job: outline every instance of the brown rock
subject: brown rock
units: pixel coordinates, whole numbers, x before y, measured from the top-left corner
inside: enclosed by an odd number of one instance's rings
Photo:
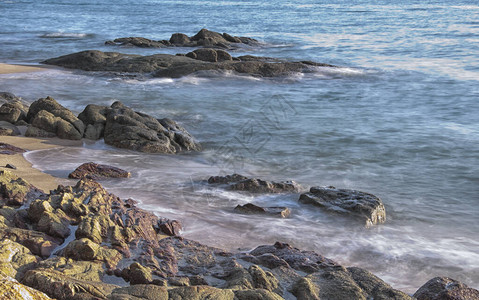
[[[26,150],[12,145],[1,142],[0,143],[0,154],[8,155],[12,155],[26,152]]]
[[[290,213],[291,213],[289,208],[285,207],[262,207],[255,205],[251,203],[248,203],[244,205],[239,205],[234,208],[234,211],[239,213],[246,214],[262,214],[274,216],[278,216],[284,218],[285,218],[289,217]]]
[[[444,277],[435,277],[427,282],[417,290],[413,296],[419,300],[474,300],[479,299],[479,291],[475,289],[471,288],[460,282],[450,278]]]
[[[239,191],[245,191],[253,193],[295,193],[300,191],[300,187],[297,183],[293,181],[281,182],[274,182],[266,181],[259,179],[251,179],[241,175],[237,174],[231,174],[233,175],[219,176],[213,176],[208,179],[208,184],[221,184],[226,185],[224,189]]]
[[[71,173],[67,177],[74,179],[79,179],[84,177],[95,180],[98,180],[106,178],[126,178],[130,177],[131,173],[119,168],[111,166],[89,162],[90,163],[85,163],[78,167]]]

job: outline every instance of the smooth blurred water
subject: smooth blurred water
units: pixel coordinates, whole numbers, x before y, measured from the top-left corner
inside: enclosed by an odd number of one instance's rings
[[[383,1],[203,1],[0,1],[0,62],[34,64],[48,58],[88,49],[144,54],[188,52],[186,48],[162,49],[115,48],[104,46],[104,41],[125,36],[141,36],[154,39],[168,39],[174,31],[193,35],[202,28],[256,38],[266,43],[262,48],[237,50],[233,55],[249,54],[301,60],[311,60],[339,65],[338,69],[318,68],[316,73],[296,74],[274,79],[262,79],[232,74],[199,74],[178,79],[129,78],[63,70],[49,70],[37,73],[0,75],[0,90],[12,92],[30,101],[49,95],[77,113],[88,103],[107,104],[119,100],[139,111],[180,121],[204,146],[206,151],[176,156],[139,154],[86,141],[84,147],[33,152],[26,156],[40,168],[62,177],[84,161],[104,162],[132,170],[133,176],[127,181],[107,181],[103,184],[116,194],[141,200],[145,207],[167,217],[180,219],[185,225],[184,236],[219,247],[247,249],[278,240],[321,253],[344,264],[365,267],[396,287],[411,293],[433,276],[449,276],[479,289],[479,150],[479,6],[472,1],[403,1],[393,4]],[[358,189],[378,195],[386,204],[388,223],[367,230],[355,223],[297,203],[297,195],[256,197],[210,189],[198,182],[214,175],[234,172],[274,180],[294,180],[306,186],[325,185]],[[233,214],[232,207],[251,201],[263,205],[285,205],[292,208],[292,218],[282,220]]]

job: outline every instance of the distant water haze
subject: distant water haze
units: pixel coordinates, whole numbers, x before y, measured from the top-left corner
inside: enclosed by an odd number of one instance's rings
[[[264,79],[227,73],[203,73],[177,79],[136,77],[51,69],[41,72],[0,75],[0,91],[9,91],[30,101],[50,95],[77,114],[89,103],[109,105],[118,100],[138,111],[178,121],[203,144],[205,151],[172,156],[137,153],[113,148],[101,142],[85,141],[83,147],[31,152],[26,155],[39,169],[64,178],[81,163],[92,161],[114,165],[132,171],[132,178],[125,180],[109,180],[102,183],[113,193],[142,201],[142,206],[163,216],[180,220],[184,225],[183,236],[221,248],[248,250],[260,244],[282,241],[304,249],[313,250],[346,265],[366,268],[397,288],[411,293],[433,276],[448,276],[479,289],[479,85],[479,6],[470,1],[436,1],[432,4],[409,0],[394,5],[381,1],[330,1],[326,4],[315,1],[144,1],[132,3],[126,0],[97,2],[89,0],[78,2],[41,0],[32,2],[0,1],[0,62],[34,64],[46,59],[87,49],[142,54],[190,52],[189,48],[145,49],[105,46],[103,42],[120,37],[137,36],[160,40],[180,31],[192,36],[202,28],[260,39],[262,47],[232,51],[233,57],[245,54],[330,63],[341,68],[318,68],[312,73],[299,73],[272,79]],[[200,183],[210,176],[235,172],[268,180],[295,180],[306,188],[317,185],[356,189],[377,195],[384,201],[387,213],[387,223],[367,229],[352,221],[297,202],[298,195],[247,195],[215,189]],[[279,219],[233,214],[234,206],[248,202],[268,206],[288,206],[293,211],[289,219]]]

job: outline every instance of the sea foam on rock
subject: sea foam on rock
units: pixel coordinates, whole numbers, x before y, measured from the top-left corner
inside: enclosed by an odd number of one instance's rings
[[[368,227],[372,225],[380,224],[386,222],[386,211],[381,199],[371,194],[366,193],[354,190],[338,189],[331,187],[312,187],[308,193],[300,194],[299,202],[307,204],[311,204],[325,209],[325,210],[344,214],[348,214],[360,218],[365,221],[365,225]]]

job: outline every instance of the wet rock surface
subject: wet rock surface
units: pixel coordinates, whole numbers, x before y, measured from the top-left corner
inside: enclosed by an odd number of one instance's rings
[[[88,162],[90,163],[85,163],[81,165],[68,175],[69,178],[74,179],[80,179],[84,177],[95,180],[103,179],[108,178],[127,178],[131,176],[130,172],[124,170],[116,167],[101,164],[97,164],[93,162]]]
[[[249,56],[243,61],[241,57],[229,59],[229,55],[226,55],[224,51],[202,49],[202,51],[193,52],[187,54],[196,58],[193,58],[182,55],[157,54],[148,56],[144,56],[111,52],[103,52],[95,50],[89,50],[49,59],[41,63],[55,65],[67,68],[88,71],[99,71],[133,73],[146,73],[150,74],[154,77],[160,77],[177,78],[201,71],[231,71],[242,74],[260,77],[272,77],[285,75],[300,72],[313,72],[315,67],[336,67],[328,64],[300,61],[296,62],[282,61],[277,60],[275,61],[266,60],[260,57]]]
[[[176,33],[172,34],[169,40],[153,40],[142,37],[130,37],[118,38],[112,41],[105,42],[106,45],[148,48],[179,47],[210,47],[228,49],[232,49],[246,45],[251,46],[256,46],[260,45],[260,42],[252,38],[246,37],[241,37],[233,36],[227,33],[223,33],[223,34],[205,29],[201,29],[198,33],[190,37],[183,33]]]
[[[289,217],[291,213],[290,209],[286,207],[261,207],[251,203],[248,203],[244,205],[237,205],[234,209],[235,212],[243,214],[261,214],[279,217],[285,218]]]
[[[366,193],[354,190],[341,189],[337,189],[334,187],[312,187],[308,193],[300,194],[299,202],[307,204],[311,204],[322,208],[328,211],[344,214],[349,214],[360,219],[365,221],[365,225],[368,227],[372,225],[380,224],[386,222],[386,211],[381,199],[371,194]]]
[[[208,183],[217,185],[222,187],[227,190],[242,191],[253,193],[298,193],[302,187],[294,181],[278,182],[274,182],[262,180],[261,179],[249,178],[245,176],[237,174],[231,174],[233,175],[219,176],[213,176],[208,179]]]
[[[26,152],[26,150],[12,145],[6,143],[0,142],[0,154],[9,155],[13,155]]]
[[[25,118],[30,123],[24,135],[30,137],[58,137],[63,139],[78,140],[83,138],[95,140],[103,138],[107,144],[121,148],[152,153],[176,153],[184,151],[201,151],[201,146],[186,129],[173,120],[167,118],[157,119],[152,116],[143,113],[137,112],[117,101],[110,107],[90,104],[76,117],[71,111],[61,105],[54,99],[50,97],[46,97],[33,102],[29,108]],[[88,165],[72,174],[73,178],[80,178],[82,172],[89,172],[91,178],[98,179],[102,177],[124,177],[126,173],[103,166]],[[9,122],[0,121],[0,135],[16,135],[20,134],[19,130]],[[21,149],[0,142],[0,154],[11,154],[20,153]]]
[[[464,284],[460,282],[450,278],[444,277],[435,277],[429,281],[419,288],[413,296],[419,300],[450,300],[461,299],[468,300],[479,299],[479,291],[475,289],[470,288]]]
[[[160,218],[149,212],[138,208],[132,199],[123,200],[108,192],[97,182],[83,177],[75,186],[61,186],[47,194],[38,194],[23,204],[23,208],[19,210],[17,204],[4,201],[0,206],[0,292],[10,296],[15,291],[32,293],[34,299],[96,299],[412,299],[411,297],[393,288],[366,270],[358,268],[345,268],[334,261],[311,251],[303,251],[281,242],[260,246],[249,252],[232,253],[177,236],[181,227],[177,221]],[[445,289],[455,297],[459,295],[464,298],[433,298],[438,299],[471,299],[478,291],[448,279],[435,280],[432,284],[428,283],[417,293],[422,294]],[[30,185],[7,171],[1,171],[0,182],[6,182],[4,189],[6,195],[24,194]]]

